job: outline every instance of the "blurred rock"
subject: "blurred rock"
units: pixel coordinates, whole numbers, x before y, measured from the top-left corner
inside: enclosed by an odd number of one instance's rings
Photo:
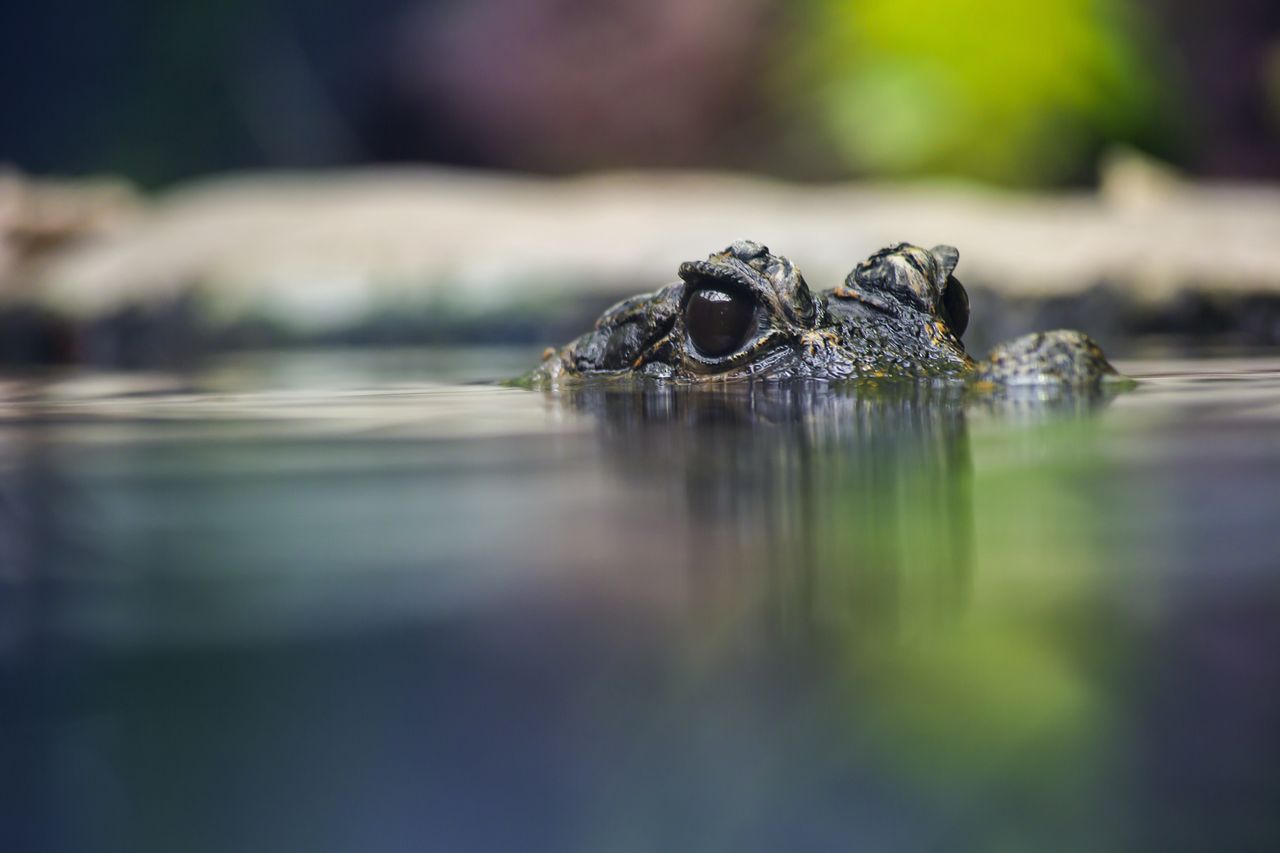
[[[84,181],[31,180],[15,170],[0,167],[0,284],[11,283],[24,275],[28,268],[55,251],[81,238],[104,234],[128,220],[138,210],[138,198],[130,186],[124,182],[107,179]]]
[[[1132,148],[1117,145],[1101,156],[1099,164],[1099,193],[1104,203],[1114,208],[1139,209],[1158,208],[1179,192],[1185,189],[1185,177],[1174,168],[1164,163],[1145,156]]]
[[[304,341],[557,340],[617,297],[672,281],[677,264],[747,236],[795,259],[814,288],[833,287],[859,258],[893,241],[960,246],[962,279],[996,305],[1019,305],[1022,315],[1046,319],[1025,305],[1066,305],[1076,297],[1124,315],[1121,330],[1159,331],[1164,314],[1184,318],[1187,293],[1204,294],[1217,307],[1215,331],[1244,299],[1280,299],[1280,187],[1187,183],[1140,164],[1115,161],[1101,191],[1040,195],[993,191],[968,185],[803,185],[730,175],[671,172],[615,173],[576,178],[544,178],[426,168],[245,175],[182,187],[139,207],[95,195],[51,194],[67,211],[9,218],[9,233],[26,235],[10,245],[41,246],[23,275],[23,287],[6,291],[9,304],[35,309],[78,328],[137,328],[119,317],[181,318],[214,346]],[[976,305],[975,336],[1003,321]],[[45,202],[23,201],[21,210],[44,210]]]

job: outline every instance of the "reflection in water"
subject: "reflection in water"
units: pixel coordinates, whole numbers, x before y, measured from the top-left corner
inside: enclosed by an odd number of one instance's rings
[[[682,715],[724,714],[726,721],[741,717],[743,702],[772,704],[758,727],[782,735],[778,743],[732,743],[768,766],[749,809],[771,816],[756,828],[807,826],[813,849],[839,849],[851,839],[903,849],[987,850],[1004,843],[1034,839],[1037,849],[1096,849],[1112,833],[1084,818],[1107,813],[1108,786],[1099,784],[1105,709],[1076,668],[1075,649],[1037,621],[1039,614],[988,607],[975,610],[975,481],[966,410],[976,404],[959,389],[910,386],[846,389],[817,385],[678,390],[656,388],[642,394],[590,389],[564,393],[564,404],[593,414],[606,459],[626,484],[658,483],[676,515],[687,516],[696,528],[680,561],[688,574],[689,633],[683,662],[696,681],[682,684]],[[1086,418],[1108,402],[1104,395],[1010,395],[977,400],[978,410],[1007,424],[1061,430],[1076,442],[1092,429]],[[664,838],[651,830],[668,817],[647,782],[626,790],[607,813],[630,815],[627,837],[660,847]],[[1072,519],[1077,541],[1057,557],[1064,574],[1092,558],[1087,539],[1093,520]],[[753,680],[757,689],[725,699],[720,679]],[[1018,556],[987,551],[992,568],[1016,564]],[[795,844],[775,836],[758,849]],[[1038,486],[1054,491],[1068,484],[1050,479]],[[695,848],[711,842],[698,834]]]
[[[805,386],[544,394],[457,386],[311,397],[153,392],[68,403],[51,392],[0,403],[0,849],[90,851],[357,850],[1074,850],[1273,849],[1280,703],[1274,654],[1280,588],[1273,567],[1280,386],[1256,386],[1272,407],[1225,408],[1213,388],[1195,388],[1194,404],[1225,419],[1207,427],[1156,386],[1100,411],[1106,400],[1013,396],[967,400],[944,388],[839,389]],[[1226,430],[1237,441],[1230,456],[1211,437]]]
[[[654,388],[641,393],[586,388],[564,394],[565,404],[594,414],[606,458],[628,483],[658,482],[670,494],[681,494],[680,510],[697,526],[685,561],[695,598],[689,603],[698,621],[732,602],[755,614],[751,632],[806,631],[843,627],[874,635],[937,624],[953,619],[964,602],[972,558],[971,466],[963,401],[957,389],[906,386],[857,391],[815,384],[743,386],[709,389]]]

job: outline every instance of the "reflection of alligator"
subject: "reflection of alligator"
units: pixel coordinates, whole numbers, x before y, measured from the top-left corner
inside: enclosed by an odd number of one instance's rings
[[[1011,388],[975,398],[956,383],[883,383],[878,386],[791,382],[689,387],[659,383],[633,389],[598,383],[572,386],[547,394],[549,403],[592,415],[602,451],[629,489],[660,493],[661,503],[686,524],[649,529],[664,558],[699,568],[689,578],[692,593],[702,592],[701,616],[724,608],[727,598],[755,608],[766,624],[776,617],[820,631],[853,626],[863,635],[896,630],[904,623],[936,625],[953,620],[967,601],[974,556],[972,470],[967,414],[972,406],[988,416],[1018,422],[1081,418],[1109,400],[1105,388],[1061,388],[1024,395]]]
[[[672,558],[699,569],[688,578],[702,615],[748,606],[764,621],[819,630],[854,624],[859,632],[893,632],[900,621],[950,619],[966,600],[971,559],[970,458],[962,387],[906,384],[870,390],[804,382],[688,388],[659,385],[641,390],[589,385],[565,389],[548,399],[594,415],[603,451],[630,486],[658,491],[688,528],[654,532]]]
[[[994,349],[982,363],[974,363],[960,342],[970,314],[966,292],[953,275],[959,252],[945,245],[926,250],[906,243],[882,250],[857,266],[840,287],[813,296],[794,264],[757,243],[742,240],[702,261],[682,263],[679,283],[623,301],[606,312],[591,331],[557,351],[552,349],[527,380],[536,385],[557,385],[587,377],[646,377],[683,383],[751,378],[861,379],[891,377],[967,378],[993,385],[1088,385],[1117,375],[1096,344],[1081,332],[1057,331],[1028,335]]]

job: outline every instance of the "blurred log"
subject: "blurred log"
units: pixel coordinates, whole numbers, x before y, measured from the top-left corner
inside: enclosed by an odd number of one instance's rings
[[[283,330],[296,337],[339,333],[388,315],[433,317],[435,329],[455,323],[481,325],[491,316],[558,311],[577,303],[594,309],[613,298],[673,280],[676,265],[744,237],[759,240],[796,261],[814,289],[834,286],[858,259],[891,242],[950,243],[961,249],[960,278],[976,290],[1007,299],[1046,300],[1085,294],[1103,284],[1139,310],[1162,311],[1194,292],[1219,300],[1280,293],[1280,187],[1189,183],[1139,160],[1118,156],[1105,168],[1101,190],[1049,195],[1013,193],[961,184],[878,185],[874,184],[803,185],[725,174],[662,172],[600,174],[577,178],[544,178],[430,168],[238,175],[181,187],[110,219],[115,227],[92,236],[99,206],[86,200],[80,216],[51,217],[47,229],[9,225],[9,245],[41,244],[28,235],[75,233],[75,240],[54,236],[11,280],[4,298],[80,325],[122,312],[182,304],[198,324],[220,329],[246,324]]]

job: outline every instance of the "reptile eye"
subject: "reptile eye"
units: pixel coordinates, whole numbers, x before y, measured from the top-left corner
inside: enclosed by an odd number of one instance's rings
[[[709,358],[719,358],[733,353],[745,344],[753,329],[755,312],[753,299],[748,296],[711,288],[703,288],[695,292],[689,299],[685,309],[685,323],[691,342],[701,354]]]
[[[967,291],[954,276],[948,276],[940,305],[940,314],[958,339],[962,336],[967,326],[970,311]]]

